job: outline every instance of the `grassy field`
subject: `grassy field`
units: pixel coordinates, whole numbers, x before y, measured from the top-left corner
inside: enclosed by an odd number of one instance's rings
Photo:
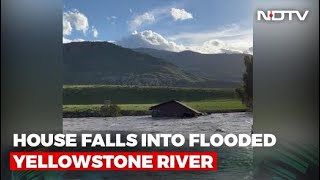
[[[100,85],[69,85],[63,87],[63,105],[82,104],[103,104],[104,100],[110,100],[114,103],[119,104],[153,104],[173,99],[183,101],[199,101],[211,99],[235,99],[235,94],[234,89],[229,88],[229,89],[190,88],[157,87],[125,86]]]
[[[173,99],[178,100],[201,112],[224,112],[245,111],[246,107],[241,103],[240,99],[236,98],[234,89],[185,88],[159,87],[148,87],[126,86],[98,85],[70,85],[64,86],[63,93],[63,111],[65,116],[68,117],[99,116],[100,112],[100,108],[105,100],[111,100],[111,102],[116,104],[120,107],[122,115],[143,115],[149,113],[148,109],[152,106]]]
[[[246,109],[239,99],[213,99],[209,100],[182,102],[186,104],[193,108],[203,112],[221,111],[236,110],[244,110]],[[73,112],[94,111],[99,111],[102,104],[91,104],[89,105],[64,105],[63,107],[63,111],[66,112]],[[118,104],[122,111],[146,111],[152,106],[156,104],[154,103],[150,103],[148,104]]]

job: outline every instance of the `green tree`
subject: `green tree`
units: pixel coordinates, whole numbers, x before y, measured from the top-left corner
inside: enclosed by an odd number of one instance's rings
[[[110,117],[116,117],[121,115],[120,112],[121,111],[120,107],[115,104],[114,104],[109,100],[105,100],[103,106],[101,106],[100,111],[103,116]]]
[[[244,62],[246,67],[246,71],[247,72],[243,73],[243,82],[242,86],[236,89],[236,91],[237,95],[241,98],[242,102],[251,110],[252,110],[253,102],[253,56],[249,55],[246,55],[244,58]]]

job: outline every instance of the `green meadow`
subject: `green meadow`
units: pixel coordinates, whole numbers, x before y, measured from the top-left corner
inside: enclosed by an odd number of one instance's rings
[[[234,89],[195,88],[183,88],[161,87],[122,86],[104,85],[68,85],[63,87],[63,113],[70,113],[93,112],[99,113],[100,108],[103,104],[104,100],[109,100],[119,106],[124,115],[128,114],[133,115],[137,112],[147,114],[150,107],[159,103],[173,99],[178,100],[197,110],[204,112],[222,112],[245,111],[246,107],[241,103],[240,99],[236,97]]]
[[[200,111],[206,112],[217,111],[222,111],[237,110],[242,111],[246,109],[239,99],[233,98],[235,99],[213,99],[209,100],[191,101],[187,102],[183,101],[182,102],[191,107]],[[69,112],[93,111],[99,111],[101,106],[104,104],[87,104],[85,105],[65,105],[63,106],[63,110]],[[118,104],[118,106],[122,109],[120,110],[129,111],[146,111],[152,106],[157,104],[154,103],[145,104]]]

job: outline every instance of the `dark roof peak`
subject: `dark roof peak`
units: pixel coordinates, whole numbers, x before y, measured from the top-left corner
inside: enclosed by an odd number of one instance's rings
[[[157,105],[153,106],[152,106],[148,109],[151,110],[154,108],[167,104],[173,102],[185,107],[195,112],[200,114],[201,112],[198,111],[194,109],[179,101],[172,99],[174,100],[171,100],[161,103]]]

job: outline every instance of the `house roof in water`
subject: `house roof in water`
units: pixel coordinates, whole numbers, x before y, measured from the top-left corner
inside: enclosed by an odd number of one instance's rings
[[[182,106],[183,106],[188,109],[196,113],[200,114],[202,113],[194,109],[189,106],[188,106],[185,104],[184,104],[181,102],[174,100],[169,100],[171,101],[167,101],[151,107],[148,109],[151,110],[157,107],[162,106],[166,104],[174,102],[172,103],[176,103]]]

